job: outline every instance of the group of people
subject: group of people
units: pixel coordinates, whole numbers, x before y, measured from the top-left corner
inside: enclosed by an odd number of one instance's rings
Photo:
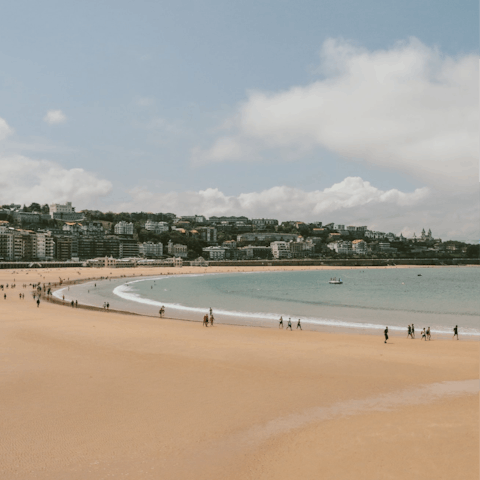
[[[430,326],[425,328],[421,331],[421,338],[426,341],[427,340],[431,341],[431,333]],[[410,338],[409,337],[413,339],[415,338],[415,327],[413,323],[407,327],[408,329],[407,338]],[[456,325],[453,329],[453,338],[457,337],[457,341],[459,339],[458,336],[458,325]],[[384,343],[387,343],[388,337],[388,326],[387,326],[384,331],[384,336],[385,338]]]
[[[286,330],[287,329],[293,330],[292,329],[292,325],[291,318],[288,319]],[[283,330],[284,325],[283,318],[281,315],[279,322],[279,328],[282,328]],[[298,319],[296,329],[298,329],[302,330],[301,321],[301,319]]]
[[[421,335],[422,339],[427,340],[431,340],[431,334],[430,327],[426,327],[428,328],[423,328]],[[415,338],[415,328],[413,323],[410,325],[408,325],[408,329],[407,338],[409,337],[413,339]]]
[[[214,318],[212,308],[210,307],[209,311],[209,315],[207,312],[204,316],[203,319],[203,326],[208,327],[210,321],[210,326],[212,326],[213,328],[214,322]]]

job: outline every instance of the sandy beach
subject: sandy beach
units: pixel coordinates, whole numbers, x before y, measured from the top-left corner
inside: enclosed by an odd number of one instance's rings
[[[124,275],[131,276],[204,272],[202,267],[175,269],[126,269],[0,270],[0,284],[16,284],[16,288],[3,290],[0,300],[0,471],[1,479],[217,479],[479,479],[479,342],[470,341],[414,341],[396,337],[386,346],[380,336],[276,330],[223,325],[205,328],[195,323],[72,308],[43,302],[38,309],[24,284]],[[208,271],[227,271],[219,267]]]

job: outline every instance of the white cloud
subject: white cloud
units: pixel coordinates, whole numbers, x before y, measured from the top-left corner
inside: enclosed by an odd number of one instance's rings
[[[35,160],[19,155],[0,156],[0,203],[7,203],[15,202],[28,204],[32,202],[44,203],[72,201],[83,207],[90,206],[94,207],[97,199],[110,193],[112,186],[108,180],[98,179],[95,175],[80,168],[66,169],[57,163],[44,160]]]
[[[400,171],[421,179],[427,184],[444,188],[474,185],[471,178],[478,179],[478,60],[473,54],[454,58],[442,55],[438,50],[426,46],[412,38],[388,50],[368,51],[340,41],[326,40],[321,51],[321,71],[325,78],[304,86],[295,86],[286,91],[270,93],[254,91],[249,93],[247,100],[239,106],[235,116],[226,123],[233,125],[231,133],[218,138],[208,150],[194,150],[193,161],[252,160],[252,152],[262,149],[295,150],[300,160],[302,152],[318,147],[324,147],[348,159],[361,159],[371,164]]]
[[[13,134],[13,130],[7,123],[3,118],[0,118],[0,141],[4,140],[5,139],[12,134]]]
[[[155,100],[153,98],[149,97],[140,97],[136,99],[136,102],[137,106],[143,107],[147,107],[152,106],[155,102]]]
[[[67,118],[64,113],[60,110],[49,110],[43,119],[45,122],[51,125],[58,124],[66,122]]]

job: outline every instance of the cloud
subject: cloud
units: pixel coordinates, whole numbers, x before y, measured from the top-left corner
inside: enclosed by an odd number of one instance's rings
[[[46,123],[51,124],[49,125],[60,124],[66,122],[67,118],[64,113],[60,110],[49,110],[43,119]]]
[[[72,201],[83,207],[89,206],[94,207],[98,198],[108,195],[112,189],[111,181],[97,178],[95,174],[80,168],[67,169],[55,162],[47,160],[29,158],[17,152],[21,149],[25,149],[22,144],[16,145],[16,151],[5,139],[14,132],[4,119],[0,118],[0,204],[15,202],[15,203],[28,204],[34,202],[44,203]],[[52,150],[54,146],[50,146],[46,151]]]
[[[155,99],[150,97],[140,97],[136,99],[136,105],[142,107],[147,107],[151,106],[155,103]]]
[[[24,203],[28,204],[34,202],[43,203],[72,201],[82,208],[88,206],[94,207],[98,198],[107,195],[112,189],[112,184],[107,180],[99,179],[92,173],[80,168],[66,169],[57,163],[44,160],[35,160],[19,155],[0,156],[0,203]]]
[[[365,161],[373,165],[385,167],[408,174],[429,184],[447,189],[473,185],[472,178],[478,181],[478,59],[473,55],[466,55],[455,58],[442,55],[437,49],[428,47],[415,39],[397,44],[389,50],[368,51],[346,42],[329,39],[322,45],[320,71],[324,78],[307,85],[293,87],[285,91],[268,93],[256,91],[249,92],[247,100],[239,105],[234,116],[224,123],[232,125],[230,133],[216,139],[208,149],[194,149],[193,159],[214,162],[258,159],[258,151],[269,149],[282,152],[296,152],[296,158],[301,160],[303,152],[319,147],[323,147],[348,159]]]
[[[13,134],[13,130],[7,123],[3,118],[0,118],[0,141],[4,140],[5,139],[12,134]]]

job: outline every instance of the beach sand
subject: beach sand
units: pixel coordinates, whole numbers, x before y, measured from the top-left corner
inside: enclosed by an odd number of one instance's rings
[[[43,301],[38,309],[29,292],[21,284],[91,277],[168,273],[168,269],[85,269],[0,271],[0,284],[16,282],[16,289],[6,289],[7,299],[0,298],[0,479],[105,479],[109,478],[154,479],[479,479],[479,343],[471,341],[414,341],[395,337],[385,346],[382,336],[319,333],[220,325],[204,328],[201,324],[64,307]],[[187,273],[190,269],[169,269],[175,273]]]

